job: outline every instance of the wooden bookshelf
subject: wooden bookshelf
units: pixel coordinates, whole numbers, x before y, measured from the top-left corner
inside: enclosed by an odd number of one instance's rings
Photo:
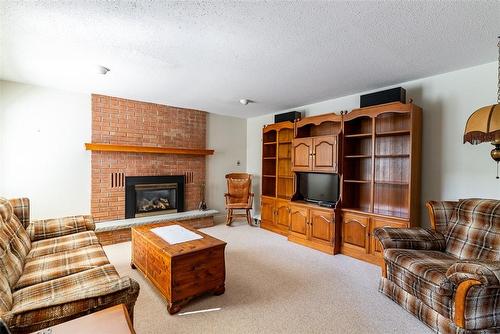
[[[262,189],[261,208],[261,227],[285,235],[288,231],[288,203],[295,191],[295,177],[291,170],[291,150],[294,131],[294,124],[291,122],[283,122],[269,125],[263,127],[263,137],[262,176],[261,185]]]
[[[345,254],[376,263],[382,261],[380,249],[372,233],[374,229],[383,226],[406,227],[419,225],[420,174],[421,128],[421,108],[412,104],[390,103],[388,104],[354,110],[344,116],[343,159],[342,208],[343,214],[343,238],[341,251]]]
[[[422,110],[414,104],[390,103],[371,107],[357,109],[343,115],[327,114],[305,118],[294,123],[286,122],[264,126],[263,133],[261,219],[261,227],[286,236],[292,241],[332,254],[337,253],[339,243],[341,253],[374,263],[382,264],[381,247],[372,232],[377,228],[387,226],[400,228],[418,226],[420,218],[419,212]],[[310,203],[303,203],[295,193],[296,173],[312,173],[338,173],[341,177],[341,198],[335,209],[321,208]]]

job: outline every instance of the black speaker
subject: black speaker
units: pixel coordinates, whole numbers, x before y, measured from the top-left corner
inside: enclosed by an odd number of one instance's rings
[[[293,111],[289,112],[280,114],[276,114],[274,117],[274,122],[277,123],[285,121],[289,121],[293,122],[296,120],[297,120],[301,119],[302,115],[302,113],[298,111]]]
[[[376,105],[388,103],[393,102],[397,102],[406,103],[406,90],[401,87],[396,87],[398,88],[394,88],[378,92],[362,95],[360,97],[360,108]]]

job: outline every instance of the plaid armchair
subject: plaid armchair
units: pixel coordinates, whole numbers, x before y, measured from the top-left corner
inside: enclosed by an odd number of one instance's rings
[[[417,228],[405,229],[381,228],[376,230],[375,234],[384,248],[384,263],[379,290],[418,318],[438,333],[483,333],[500,333],[500,200],[474,199],[465,199],[458,202],[442,202],[432,201],[427,203],[432,229]]]
[[[91,216],[77,216],[29,222],[29,200],[25,198],[10,200],[0,198],[0,317],[9,327],[13,333],[29,333],[118,304],[125,304],[131,317],[139,291],[138,283],[127,277],[120,277],[113,266],[109,262],[94,232],[94,224]]]

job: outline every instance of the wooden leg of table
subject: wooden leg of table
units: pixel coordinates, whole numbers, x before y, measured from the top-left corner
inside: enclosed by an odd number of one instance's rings
[[[214,295],[216,295],[216,296],[224,294],[225,290],[225,285],[223,285],[219,287],[215,290],[214,291]]]
[[[170,315],[172,315],[178,313],[181,309],[181,305],[177,303],[168,303],[167,305],[167,309]]]

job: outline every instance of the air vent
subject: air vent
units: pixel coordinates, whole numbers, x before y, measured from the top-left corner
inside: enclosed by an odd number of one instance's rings
[[[184,172],[185,179],[185,183],[187,184],[191,184],[194,183],[194,172],[190,171],[185,171],[187,172]]]
[[[111,173],[111,188],[120,188],[124,187],[125,183],[125,178],[124,173],[120,172],[116,173],[115,171],[115,173]]]

